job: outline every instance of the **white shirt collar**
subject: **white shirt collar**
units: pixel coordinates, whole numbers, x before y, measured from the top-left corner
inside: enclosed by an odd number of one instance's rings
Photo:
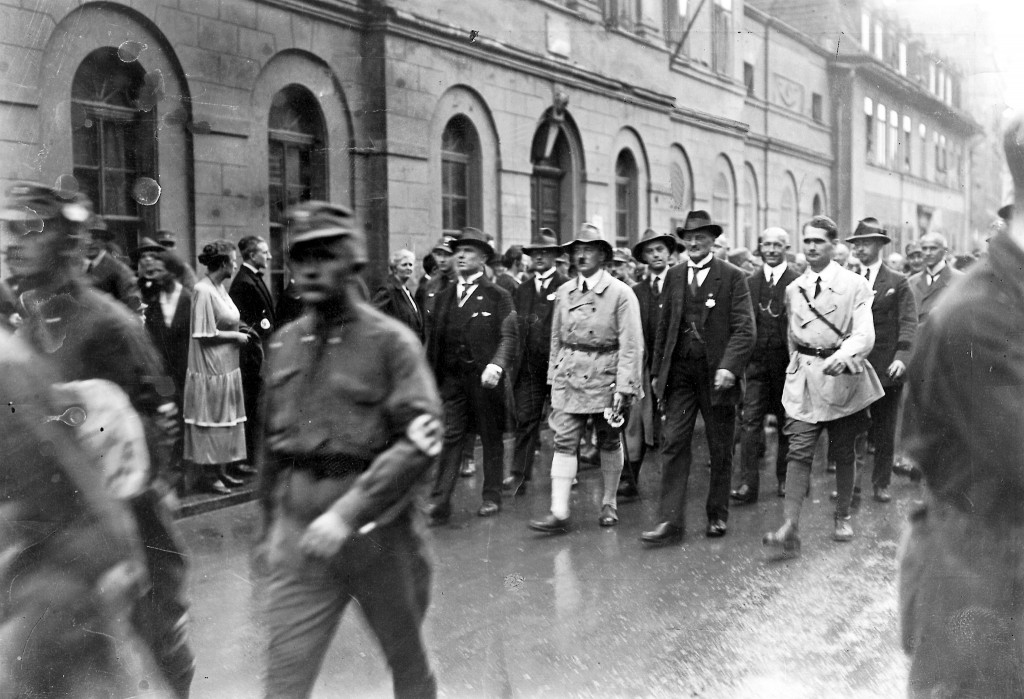
[[[589,278],[583,276],[582,274],[578,275],[577,282],[577,289],[580,289],[583,282],[587,283],[588,290],[592,290],[597,287],[605,274],[605,270],[601,269]]]
[[[838,265],[833,259],[820,273],[815,271],[810,267],[807,268],[803,275],[809,282],[812,287],[819,276],[825,284],[831,283],[843,268]]]
[[[710,264],[714,257],[714,253],[709,253],[699,262],[695,262],[691,259],[688,264],[692,267],[702,269],[706,267]]]
[[[459,283],[468,286],[472,286],[478,283],[479,279],[483,274],[483,272],[479,272],[475,274],[468,277],[459,277]]]
[[[766,264],[762,266],[764,276],[766,281],[770,279],[774,275],[775,280],[778,281],[785,272],[788,267],[788,262],[784,259],[780,264],[774,267],[771,267]]]
[[[936,265],[934,269],[926,267],[926,272],[933,277],[937,276],[944,269],[946,265],[946,261],[943,259]]]
[[[880,257],[876,262],[870,265],[863,266],[865,270],[870,270],[869,281],[872,285],[877,278],[879,271],[880,267],[882,266],[882,261]]]
[[[242,265],[258,276],[259,274],[259,270],[254,267],[254,266],[247,262],[243,262]]]
[[[658,280],[660,287],[664,287],[665,278],[667,274],[668,268],[667,266],[661,273],[655,274],[651,274],[649,281],[653,286],[654,281]]]
[[[556,270],[554,266],[553,266],[546,271],[542,273],[537,273],[536,277],[543,280],[546,280],[553,276]]]

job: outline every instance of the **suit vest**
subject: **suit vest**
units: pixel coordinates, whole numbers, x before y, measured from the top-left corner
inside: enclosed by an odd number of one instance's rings
[[[786,339],[785,288],[781,283],[776,283],[773,289],[764,279],[760,286],[760,293],[757,302],[757,335],[755,347],[756,351],[785,349],[787,345]]]
[[[689,289],[686,289],[683,313],[683,317],[679,330],[680,335],[677,340],[674,352],[673,360],[697,360],[706,358],[706,348],[701,334],[703,313],[707,298],[706,282],[699,287],[696,294],[690,293]],[[696,327],[696,332],[692,331]]]

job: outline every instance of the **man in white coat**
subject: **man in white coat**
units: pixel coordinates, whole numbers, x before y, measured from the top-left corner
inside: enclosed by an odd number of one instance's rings
[[[850,513],[855,474],[854,439],[869,426],[866,408],[885,394],[879,380],[866,358],[876,341],[871,307],[873,291],[865,278],[841,267],[832,259],[838,236],[836,224],[826,216],[815,216],[803,227],[802,241],[809,268],[786,289],[789,318],[788,343],[791,356],[782,400],[787,416],[784,430],[789,439],[789,449],[783,524],[778,530],[764,535],[763,544],[786,555],[796,555],[801,547],[798,529],[801,506],[809,490],[811,463],[821,430],[828,430],[830,455],[836,460],[837,497],[833,540],[850,541],[854,535]]]

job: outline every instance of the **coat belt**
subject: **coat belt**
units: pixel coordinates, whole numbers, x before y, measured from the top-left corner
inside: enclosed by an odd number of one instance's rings
[[[577,351],[589,352],[599,354],[604,354],[618,351],[620,343],[616,342],[606,345],[591,345],[579,343],[563,342],[561,346]]]
[[[813,356],[821,358],[826,358],[834,354],[839,349],[838,347],[824,348],[817,348],[801,345],[796,345],[796,349],[798,353],[805,355]]]

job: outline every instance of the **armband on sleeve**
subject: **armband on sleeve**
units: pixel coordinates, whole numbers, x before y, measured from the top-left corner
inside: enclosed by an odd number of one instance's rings
[[[442,447],[443,427],[439,419],[429,414],[421,414],[410,422],[406,431],[406,436],[412,444],[424,454],[432,458],[439,455]]]

